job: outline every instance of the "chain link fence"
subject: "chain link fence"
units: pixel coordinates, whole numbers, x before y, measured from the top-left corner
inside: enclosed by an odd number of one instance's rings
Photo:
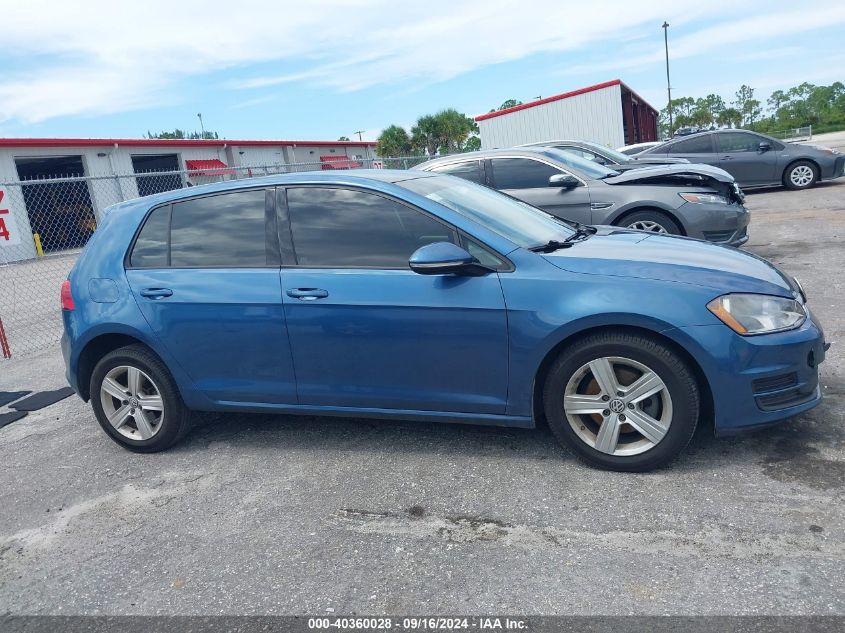
[[[59,304],[59,290],[81,250],[96,230],[98,220],[109,206],[119,202],[143,196],[215,182],[313,170],[375,168],[408,169],[429,159],[424,156],[377,159],[364,159],[341,156],[330,161],[238,167],[223,166],[206,169],[146,172],[103,176],[74,176],[0,183],[0,354],[3,358],[24,357],[57,343],[62,334],[62,322]]]

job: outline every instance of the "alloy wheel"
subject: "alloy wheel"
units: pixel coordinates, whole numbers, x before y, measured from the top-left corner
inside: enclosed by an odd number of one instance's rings
[[[133,440],[147,440],[155,436],[161,428],[165,414],[163,398],[157,385],[146,373],[136,367],[128,366],[119,366],[110,370],[103,379],[100,390],[100,397],[103,410],[109,422],[119,434]]]
[[[667,434],[672,420],[672,401],[668,388],[656,372],[640,362],[620,357],[601,357],[584,364],[572,376],[565,387],[564,410],[571,428],[584,443],[598,451],[612,456],[627,456],[641,454],[656,446]]]
[[[667,234],[668,232],[665,227],[658,223],[653,221],[641,220],[643,221],[636,221],[628,225],[628,228],[647,231],[663,234]]]
[[[797,187],[804,187],[810,184],[814,178],[814,173],[812,168],[807,165],[797,165],[790,173],[790,182]]]

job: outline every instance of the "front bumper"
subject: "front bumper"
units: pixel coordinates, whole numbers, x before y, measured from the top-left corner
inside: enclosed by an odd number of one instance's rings
[[[766,426],[783,420],[816,406],[822,399],[818,378],[818,366],[824,361],[826,349],[823,330],[810,314],[801,327],[791,331],[746,337],[740,336],[722,324],[679,328],[675,331],[683,338],[690,337],[683,343],[702,352],[696,355],[709,382],[713,397],[713,410],[716,435],[727,435]]]
[[[824,180],[842,177],[845,172],[845,155],[839,155],[833,162],[832,170],[828,171],[823,169],[821,178]]]

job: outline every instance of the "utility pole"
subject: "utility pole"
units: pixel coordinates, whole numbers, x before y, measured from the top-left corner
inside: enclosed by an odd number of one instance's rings
[[[357,134],[359,137],[359,142],[362,141],[362,136],[363,130],[358,130],[360,131],[353,132],[353,134]]]
[[[197,116],[199,120],[201,127],[201,138],[205,140],[205,135],[202,117],[202,113],[197,113]]]
[[[671,139],[673,132],[673,119],[671,101],[671,87],[669,69],[668,37],[668,30],[669,24],[665,20],[662,26],[664,30],[665,53],[666,63],[667,91],[668,95],[668,104],[667,108],[669,113],[669,135]]]

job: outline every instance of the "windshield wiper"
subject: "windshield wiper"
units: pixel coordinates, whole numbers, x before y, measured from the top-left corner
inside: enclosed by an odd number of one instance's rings
[[[568,248],[596,233],[597,228],[592,226],[575,223],[575,229],[574,233],[561,241],[557,240],[550,240],[546,243],[529,248],[532,252],[549,253],[561,249]]]

